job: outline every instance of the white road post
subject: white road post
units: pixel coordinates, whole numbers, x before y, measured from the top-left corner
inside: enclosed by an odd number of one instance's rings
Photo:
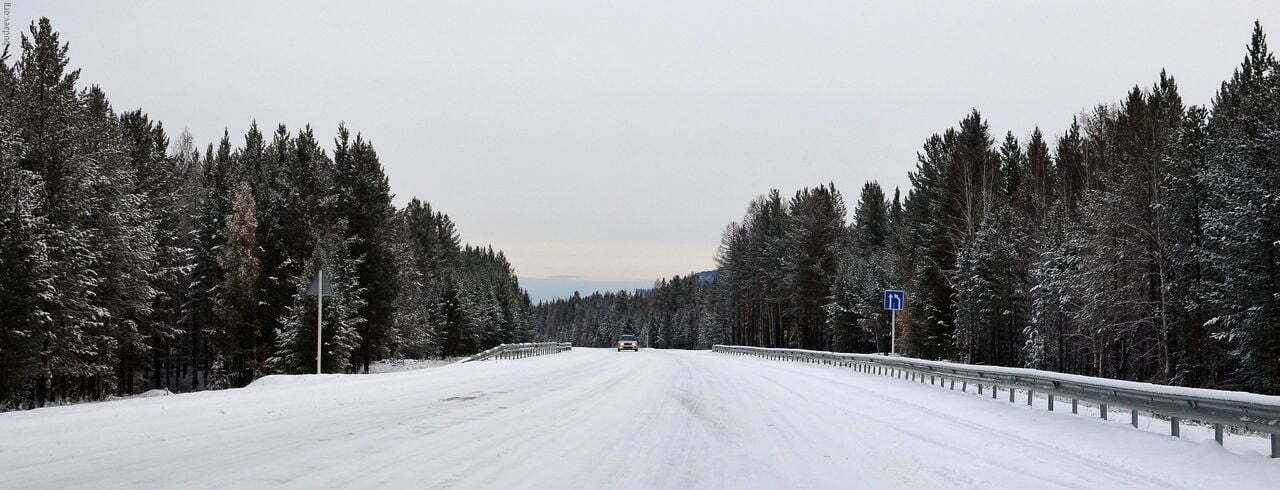
[[[321,268],[318,273],[317,308],[317,338],[316,361],[316,374],[322,374],[322,316],[323,288],[323,269]]]
[[[891,355],[896,355],[896,310],[891,310]]]

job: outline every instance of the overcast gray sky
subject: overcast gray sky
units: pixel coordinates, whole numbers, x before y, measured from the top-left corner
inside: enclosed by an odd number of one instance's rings
[[[237,144],[251,119],[267,127],[310,124],[329,141],[340,120],[374,141],[400,204],[417,195],[453,216],[465,241],[504,249],[535,299],[594,289],[645,286],[657,277],[710,269],[721,230],[740,216],[749,200],[775,186],[787,192],[832,180],[852,203],[865,179],[905,188],[920,143],[977,107],[991,121],[993,132],[1026,136],[1035,125],[1055,136],[1086,106],[1119,100],[1134,83],[1149,86],[1163,67],[1176,77],[1186,103],[1206,104],[1243,55],[1254,18],[1271,33],[1280,33],[1280,1],[1151,2],[771,2],[727,1],[534,2],[438,1],[370,2],[61,2],[12,0],[14,38],[33,19],[47,15],[71,46],[72,65],[83,69],[82,80],[103,86],[118,110],[141,107],[175,133],[187,126],[202,146],[229,128]]]

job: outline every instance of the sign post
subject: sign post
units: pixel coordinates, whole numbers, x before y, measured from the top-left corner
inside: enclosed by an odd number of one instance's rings
[[[322,315],[323,291],[317,295],[317,343],[316,366],[316,374],[322,374]],[[323,269],[318,270],[318,281],[323,288]]]
[[[883,297],[883,309],[891,311],[891,350],[890,355],[896,355],[896,311],[903,309],[905,301],[905,292],[901,290],[885,290]]]
[[[326,279],[321,268],[318,272],[317,276],[307,290],[307,295],[312,295],[317,297],[317,330],[316,367],[316,374],[322,374],[322,311],[323,297],[327,295],[332,295],[332,285],[330,281]]]

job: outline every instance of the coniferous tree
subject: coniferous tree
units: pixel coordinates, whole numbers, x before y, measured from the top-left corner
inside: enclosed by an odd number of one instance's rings
[[[23,393],[37,367],[38,349],[36,325],[40,323],[36,292],[40,289],[36,281],[45,262],[45,252],[35,233],[46,226],[40,213],[39,190],[43,188],[39,175],[19,165],[23,150],[23,144],[13,117],[15,81],[13,74],[4,57],[0,57],[0,270],[5,271],[0,276],[0,409],[22,405],[27,402]]]
[[[1203,216],[1204,238],[1201,260],[1209,271],[1209,297],[1215,315],[1205,322],[1214,337],[1227,345],[1231,372],[1226,381],[1231,386],[1269,393],[1280,393],[1280,275],[1280,181],[1280,169],[1276,157],[1280,152],[1280,80],[1280,69],[1260,25],[1255,24],[1245,58],[1230,80],[1224,82],[1215,99],[1208,125],[1206,161],[1198,177],[1207,190]]]
[[[789,215],[785,232],[787,246],[783,264],[787,273],[785,282],[789,295],[788,322],[791,326],[787,342],[790,347],[828,350],[831,343],[823,306],[837,267],[837,245],[846,235],[845,215],[846,211],[842,197],[832,184],[799,191],[788,203]]]
[[[357,134],[354,142],[349,142],[349,131],[341,125],[335,145],[334,159],[339,181],[339,194],[346,197],[339,201],[343,217],[348,221],[351,235],[360,238],[353,246],[353,255],[362,259],[358,268],[359,279],[365,290],[365,306],[360,315],[366,319],[360,332],[362,341],[357,353],[359,365],[366,373],[370,363],[389,353],[390,342],[387,338],[392,330],[396,313],[397,264],[393,250],[394,242],[394,209],[389,183],[373,146]]]
[[[101,392],[99,381],[104,373],[94,356],[104,339],[103,308],[92,299],[103,278],[93,270],[99,253],[94,247],[94,241],[104,239],[94,229],[102,223],[87,222],[80,217],[92,214],[93,193],[103,188],[95,185],[100,168],[88,154],[91,150],[84,125],[88,112],[81,97],[74,90],[80,71],[67,71],[67,46],[62,44],[47,19],[42,19],[20,38],[23,51],[14,67],[15,83],[13,113],[24,148],[18,168],[34,173],[40,184],[33,213],[41,219],[32,221],[31,242],[39,248],[33,251],[31,286],[35,339],[40,357],[31,377],[34,385],[31,401],[38,406],[49,401]]]

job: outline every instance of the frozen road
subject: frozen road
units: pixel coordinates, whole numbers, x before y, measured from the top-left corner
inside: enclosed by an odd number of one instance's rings
[[[529,359],[480,362],[415,371],[362,376],[276,377],[246,389],[109,402],[0,414],[0,488],[137,487],[192,488],[298,487],[569,488],[936,488],[941,487],[1078,488],[1273,488],[1280,479],[1280,462],[1254,452],[1251,437],[1232,437],[1224,450],[1208,441],[1169,438],[1161,422],[1143,420],[1144,430],[1092,417],[1044,410],[835,367],[787,363],[704,352],[642,350],[639,354],[576,348],[567,353]]]

